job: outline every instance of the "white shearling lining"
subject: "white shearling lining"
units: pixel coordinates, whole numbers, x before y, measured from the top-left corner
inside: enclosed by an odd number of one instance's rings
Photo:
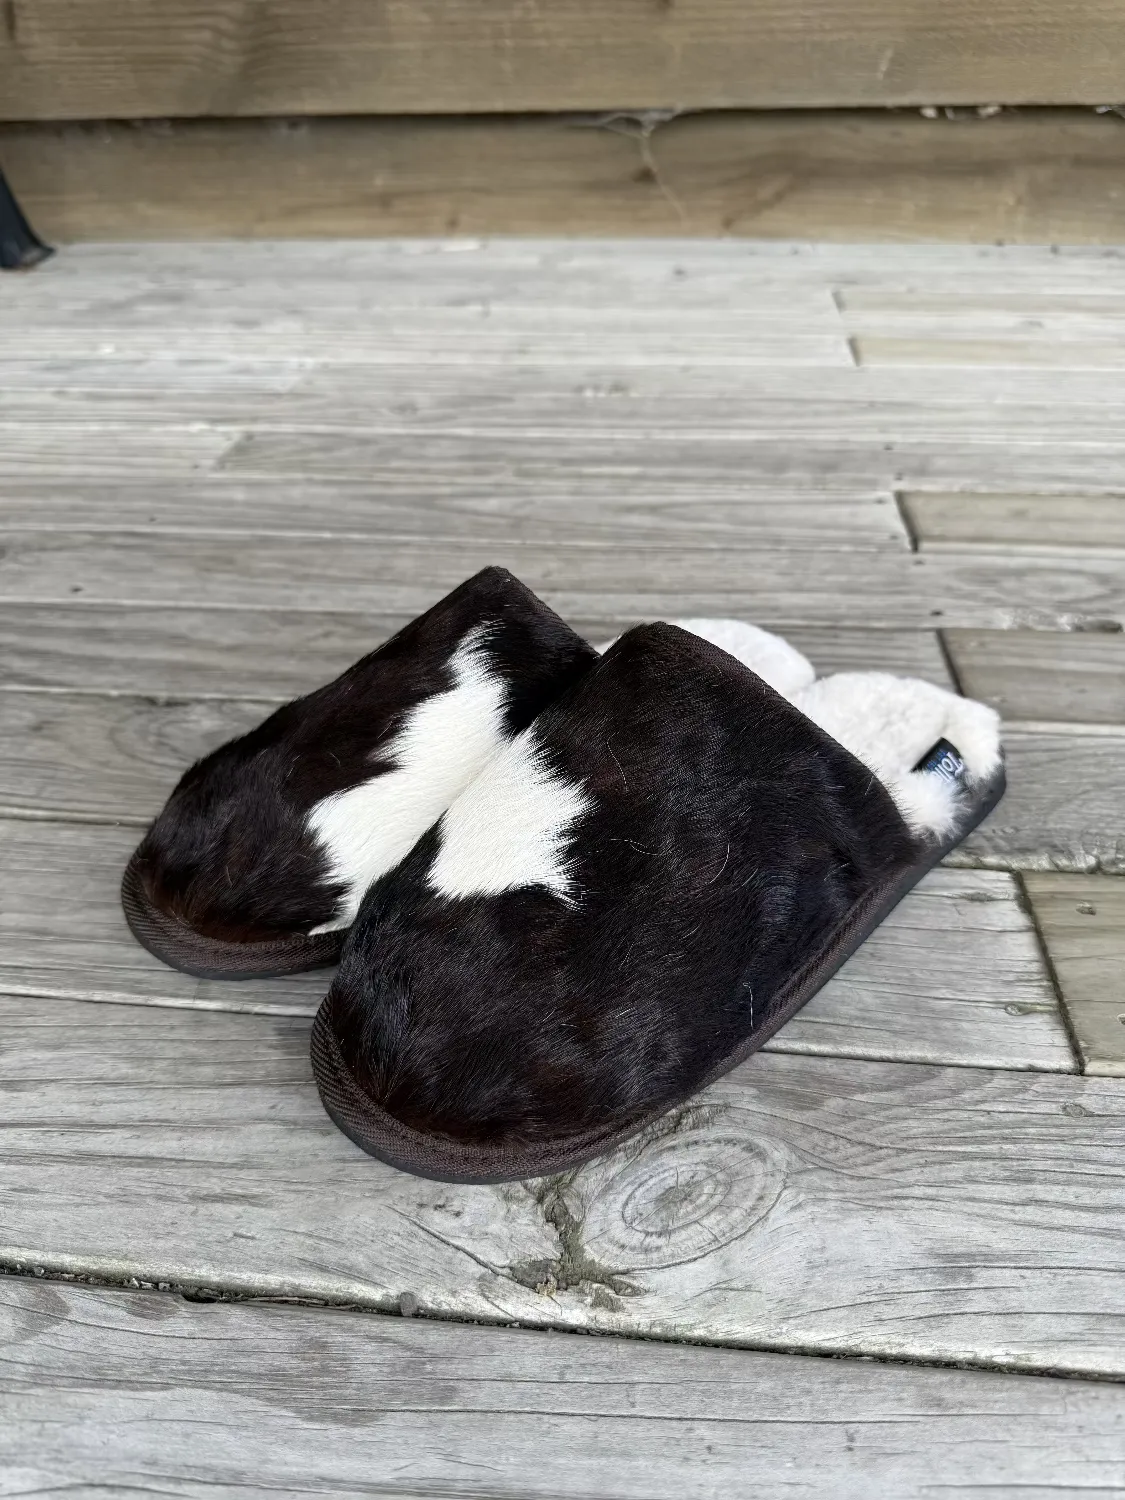
[[[965,762],[968,785],[990,778],[1000,764],[1000,716],[987,705],[960,696],[922,680],[873,672],[836,674],[816,681],[791,698],[798,708],[873,771],[885,785],[912,831],[941,837],[952,831],[958,812],[956,788],[937,774],[912,769],[940,739],[945,739],[956,748]]]
[[[743,621],[720,618],[690,618],[668,622],[708,641],[736,658],[783,696],[790,698],[814,682],[815,670],[807,658],[783,638]],[[611,641],[597,648],[603,653],[612,645]]]

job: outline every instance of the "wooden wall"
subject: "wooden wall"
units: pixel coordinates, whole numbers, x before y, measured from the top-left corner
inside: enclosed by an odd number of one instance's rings
[[[991,118],[925,119],[916,111],[714,112],[678,118],[645,132],[635,122],[528,116],[460,116],[0,126],[0,158],[39,231],[53,240],[486,234],[734,235],[779,238],[1121,243],[1125,238],[1125,120],[1089,111],[1011,111]]]
[[[547,111],[627,108],[846,107],[967,103],[1092,104],[1125,100],[1125,7],[1120,0],[677,0],[295,0],[7,0],[0,10],[0,115],[7,119],[131,118],[159,116]]]
[[[532,232],[722,234],[907,239],[1120,241],[1125,231],[1125,119],[1092,109],[1125,100],[1124,0],[715,0],[214,0],[0,0],[0,163],[44,233],[59,239],[225,235]]]

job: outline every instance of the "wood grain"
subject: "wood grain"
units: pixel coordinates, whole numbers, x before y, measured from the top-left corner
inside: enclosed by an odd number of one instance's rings
[[[995,872],[942,870],[932,873],[813,1002],[768,1045],[777,1051],[1070,1072],[1075,1064],[1032,928],[1009,876]],[[235,985],[195,980],[164,967],[138,946],[125,927],[118,899],[119,878],[138,835],[131,829],[0,819],[0,991],[32,997],[87,998],[99,1001],[312,1016],[323,997],[328,978],[322,971],[281,981],[246,981]]]
[[[1125,339],[1087,337],[1063,343],[1044,340],[1002,336],[950,338],[927,334],[913,336],[858,335],[851,341],[857,363],[869,366],[942,366],[973,368],[1027,367],[1049,369],[1061,363],[1071,369],[1116,371],[1125,368]]]
[[[550,537],[559,544],[619,552],[678,547],[750,550],[773,544],[807,551],[821,547],[908,552],[908,537],[890,493],[823,494],[808,487],[781,484],[739,489],[715,484],[694,489],[662,482],[652,470],[600,486],[594,472],[572,474],[569,495],[561,496],[557,485],[505,494],[465,473],[449,487],[428,488],[422,464],[397,494],[393,478],[375,490],[370,482],[298,482],[201,475],[188,482],[162,477],[106,483],[29,481],[9,487],[0,506],[0,525],[9,528],[240,536],[251,547],[255,536],[364,539],[382,544],[423,541],[480,547],[499,544],[535,545]],[[402,434],[391,436],[392,447],[401,448]]]
[[[506,565],[559,612],[574,620],[721,615],[823,627],[837,621],[878,629],[1061,627],[1125,624],[1125,556],[1092,552],[1046,557],[980,549],[924,553],[773,548],[725,550],[708,547],[665,547],[623,554],[610,548],[504,541],[451,543],[314,537],[256,537],[241,546],[237,536],[0,530],[0,601],[236,608],[417,614],[482,566]],[[326,440],[321,450],[323,465],[359,463],[360,453],[338,454]],[[260,467],[268,461],[260,446],[243,460]],[[280,447],[271,460],[284,468]]]
[[[1032,110],[954,121],[891,113],[723,111],[640,125],[625,118],[420,116],[26,125],[0,127],[0,150],[7,173],[34,220],[52,240],[190,239],[231,237],[492,234],[746,235],[814,239],[1120,243],[1125,234],[1125,213],[1118,190],[1120,122],[1088,111]]]
[[[86,604],[78,600],[56,605],[0,604],[0,688],[71,688],[154,698],[224,698],[284,701],[325,683],[409,622],[413,615],[273,610],[215,610]],[[934,631],[883,631],[849,626],[791,627],[785,622],[756,618],[755,622],[786,635],[823,673],[844,670],[883,670],[921,677],[949,687],[948,668]],[[603,643],[643,617],[625,615],[615,619],[575,618],[569,621],[588,641]]]
[[[1099,103],[1120,98],[1125,26],[1113,0],[995,1],[985,22],[968,0],[952,0],[938,11],[920,12],[906,0],[865,0],[842,9],[826,0],[804,0],[800,6],[762,0],[750,10],[732,0],[657,7],[634,0],[607,10],[589,0],[575,0],[563,10],[513,9],[499,0],[448,0],[422,8],[401,2],[373,9],[354,0],[328,0],[313,12],[288,0],[275,0],[253,13],[237,0],[139,0],[124,13],[104,0],[75,9],[63,0],[16,1],[0,57],[0,95],[6,119],[147,118],[182,115],[314,114],[840,106],[999,102],[1014,104]]]
[[[141,289],[163,284],[170,311],[198,286],[208,299],[216,287],[230,298],[242,287],[252,306],[268,294],[334,288],[337,303],[359,295],[366,303],[441,306],[487,299],[560,308],[617,293],[618,304],[659,295],[713,307],[720,297],[752,302],[782,284],[796,293],[797,306],[824,305],[827,290],[841,316],[874,313],[901,298],[932,307],[935,299],[966,297],[979,308],[1044,307],[1102,305],[1119,309],[1125,251],[1121,246],[969,245],[962,243],[832,243],[680,237],[502,237],[492,240],[454,236],[431,237],[195,242],[83,243],[47,265],[39,277],[20,285],[19,294],[38,301],[64,295],[81,305],[100,298],[103,288],[121,280]],[[235,371],[249,364],[235,346],[227,353]],[[271,352],[273,362],[285,362],[282,345]],[[190,364],[179,373],[190,379]]]
[[[1103,733],[1067,733],[1060,730],[1010,727],[1003,734],[1009,789],[996,811],[948,858],[957,865],[974,863],[1006,869],[1125,873],[1125,731],[1109,728]]]
[[[1125,726],[1125,634],[1112,632],[970,631],[953,629],[943,633],[961,688],[966,695],[987,701],[999,710],[1005,720],[1046,721]]]
[[[1125,1078],[1125,882],[1100,876],[1065,876],[1050,874],[1027,874],[1025,886],[1056,975],[1085,1072]]]
[[[460,1327],[323,1309],[185,1301],[169,1293],[113,1290],[9,1278],[0,1283],[0,1340],[7,1421],[0,1439],[0,1462],[30,1490],[116,1489],[155,1495],[173,1485],[239,1495],[429,1493],[544,1500],[595,1495],[610,1500],[700,1500],[745,1493],[791,1500],[901,1500],[941,1482],[968,1500],[1066,1489],[1099,1500],[1119,1492],[1125,1425],[1125,1392],[1114,1385],[760,1353],[559,1337],[531,1331]]]
[[[210,306],[212,353],[197,363],[186,351],[188,331],[162,312],[160,318],[184,359],[159,359],[149,330],[134,330],[149,350],[128,353],[129,333],[116,340],[126,346],[118,357],[80,358],[67,316],[24,304],[18,326],[71,342],[70,351],[40,362],[11,359],[0,367],[0,423],[52,430],[60,447],[91,426],[173,429],[201,424],[234,434],[247,430],[326,442],[330,434],[360,435],[401,447],[413,435],[419,468],[413,486],[459,442],[464,454],[531,435],[572,446],[569,463],[581,468],[581,444],[694,443],[720,452],[726,444],[789,445],[795,458],[804,444],[837,444],[841,459],[857,444],[872,473],[888,472],[885,451],[924,455],[960,442],[974,466],[1011,442],[1030,460],[1034,441],[1069,456],[1115,453],[1114,425],[1125,413],[1125,393],[1092,371],[911,368],[907,371],[837,365],[707,362],[705,348],[687,369],[662,362],[621,365],[592,345],[587,360],[543,364],[551,339],[542,329],[539,347],[511,362],[484,362],[475,368],[456,356],[443,365],[441,320],[431,319],[430,341],[409,364],[369,363],[341,343],[340,359],[270,363],[262,351],[245,368],[225,370],[219,350],[239,312]],[[826,463],[777,475],[777,501],[869,498],[853,461],[835,471]],[[40,499],[58,513],[84,493],[97,500],[99,486],[77,476],[61,491],[27,475],[7,501],[16,513]],[[161,290],[126,282],[105,290],[105,300],[147,301],[155,315]],[[225,482],[239,507],[265,501],[250,474]],[[154,513],[167,507],[176,481],[155,473]],[[380,497],[394,501],[409,491],[412,471],[386,477],[395,488]],[[740,331],[738,349],[751,354],[760,334],[747,325]],[[497,472],[500,492],[517,490],[520,474]],[[358,479],[341,496],[341,513],[354,512]],[[746,498],[762,498],[763,482],[750,468]],[[658,497],[665,490],[657,464],[645,474]],[[300,485],[292,476],[280,489],[279,509]],[[994,458],[989,483],[1011,482]],[[504,320],[508,311],[484,301],[489,319]],[[831,334],[832,313],[820,309],[820,327]],[[563,488],[565,472],[544,485],[545,492]],[[128,488],[122,499],[134,513],[140,509]],[[452,489],[456,470],[434,483]],[[776,347],[776,334],[764,328],[766,348]],[[770,296],[786,297],[788,287],[771,286]]]
[[[547,266],[568,294],[615,277],[632,286],[665,281],[676,265],[693,277],[703,273],[732,288],[745,287],[748,266],[755,268],[751,289],[763,279],[823,292],[826,285],[841,289],[843,305],[864,294],[881,303],[889,294],[937,296],[961,291],[973,298],[1078,295],[1116,299],[1125,251],[1121,246],[910,244],[813,243],[655,237],[614,240],[597,237],[502,237],[494,241],[456,236],[322,240],[276,239],[255,243],[135,242],[81,245],[47,268],[53,284],[91,285],[108,276],[164,274],[181,288],[193,281],[282,280],[292,287],[308,280],[321,281],[399,267],[415,287],[442,293],[486,275],[508,295],[538,284],[540,303],[552,301],[542,274]]]
[[[71,693],[26,693],[11,691],[0,694],[0,807],[54,816],[76,815],[146,827],[188,766],[223,742],[256,726],[268,713],[270,706],[233,699],[163,699]]]
[[[924,546],[979,544],[1036,547],[1044,550],[1079,547],[1125,549],[1125,494],[1107,495],[1040,494],[1035,495],[908,493],[901,498],[919,542]]]
[[[9,997],[2,999],[4,1264],[395,1309],[406,1292],[422,1313],[824,1353],[884,1355],[1071,1373],[1125,1374],[1125,1247],[1117,1227],[1125,1207],[1125,1100],[1113,1079],[762,1054],[634,1145],[563,1178],[492,1188],[440,1185],[399,1174],[359,1152],[323,1115],[309,1072],[307,1020]]]

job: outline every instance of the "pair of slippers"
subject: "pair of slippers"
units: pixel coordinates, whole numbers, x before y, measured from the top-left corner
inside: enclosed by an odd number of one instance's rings
[[[556,1173],[612,1148],[749,1056],[819,989],[910,888],[993,808],[1005,787],[997,715],[989,708],[918,680],[851,672],[818,679],[806,659],[780,638],[731,620],[639,625],[599,654],[504,569],[487,568],[333,682],[284,708],[189,769],[132,858],[123,881],[123,909],[138,940],[169,964],[205,977],[273,976],[340,961],[312,1031],[313,1070],[328,1115],[364,1150],[407,1171],[448,1181],[496,1182]]]

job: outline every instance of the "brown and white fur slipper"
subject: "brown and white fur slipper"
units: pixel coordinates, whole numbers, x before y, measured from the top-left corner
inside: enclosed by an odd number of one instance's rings
[[[912,886],[990,811],[1005,787],[998,722],[993,710],[923,682],[876,673],[848,673],[822,679],[791,647],[771,658],[776,687],[700,635],[660,623],[631,630],[525,731],[511,739],[395,869],[376,880],[364,899],[312,1035],[313,1070],[328,1114],[365,1150],[405,1170],[445,1180],[487,1182],[553,1174],[614,1147],[750,1055],[817,991]],[[743,636],[747,657],[764,644]]]
[[[331,683],[280,708],[254,730],[206,756],[185,774],[128,864],[121,891],[126,918],[139,941],[167,963],[201,977],[228,978],[278,975],[334,962],[367,887],[399,862],[486,765],[597,659],[594,650],[505,569],[488,567]]]

